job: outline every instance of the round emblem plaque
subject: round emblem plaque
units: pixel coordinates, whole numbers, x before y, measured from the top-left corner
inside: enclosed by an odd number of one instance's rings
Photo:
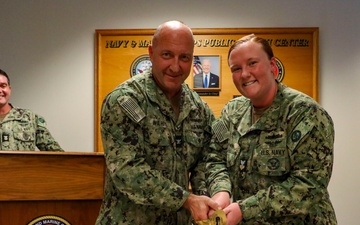
[[[277,58],[275,56],[276,61],[276,65],[277,67],[275,72],[276,78],[280,83],[283,79],[285,74],[285,70],[283,65],[281,61]]]
[[[138,57],[133,61],[133,62],[131,66],[130,73],[131,76],[133,76],[143,72],[144,71],[148,69],[152,66],[152,64],[148,55],[142,55]]]
[[[36,218],[29,222],[27,225],[71,225],[68,221],[63,218],[59,217],[60,216],[48,215],[44,215]]]

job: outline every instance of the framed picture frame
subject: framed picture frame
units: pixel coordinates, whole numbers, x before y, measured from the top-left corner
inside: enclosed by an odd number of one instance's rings
[[[221,66],[220,61],[221,55],[195,55],[193,61],[193,89],[196,91],[221,91]]]
[[[194,73],[190,74],[188,78],[185,82],[192,88],[199,93],[201,97],[210,107],[218,118],[224,105],[235,96],[240,95],[232,81],[232,76],[227,61],[227,56],[230,46],[238,39],[244,36],[252,33],[266,39],[272,47],[276,58],[277,70],[276,72],[279,80],[288,86],[303,92],[318,101],[318,53],[319,27],[291,27],[287,28],[193,28],[194,39],[194,63],[196,56],[212,59],[218,67],[219,83],[219,87],[209,88],[199,87],[195,87]],[[96,36],[95,54],[95,151],[103,151],[102,146],[100,130],[100,116],[102,103],[107,94],[113,90],[116,86],[135,75],[144,67],[152,65],[148,57],[148,47],[151,43],[155,29],[99,29],[94,31]],[[214,68],[214,64],[210,67]]]

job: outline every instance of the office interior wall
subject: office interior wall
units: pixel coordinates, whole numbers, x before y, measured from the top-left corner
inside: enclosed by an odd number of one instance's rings
[[[94,39],[95,29],[108,29],[155,28],[159,24],[170,19],[181,20],[193,28],[211,28],[215,27],[226,28],[265,27],[320,27],[319,48],[319,90],[320,102],[331,115],[335,123],[336,136],[335,145],[335,160],[333,176],[329,188],[340,225],[358,224],[360,207],[360,181],[357,176],[360,170],[358,143],[360,132],[360,123],[357,117],[360,113],[360,103],[358,99],[360,95],[360,50],[358,38],[360,34],[359,18],[360,2],[353,0],[310,0],[298,1],[276,0],[271,1],[265,0],[248,1],[240,0],[208,1],[171,1],[159,0],[155,2],[143,0],[137,1],[84,0],[70,1],[53,1],[45,0],[27,1],[15,0],[9,1],[1,0],[0,27],[0,67],[10,75],[12,86],[11,103],[15,106],[28,108],[44,116],[52,133],[66,151],[78,151],[89,152],[94,151]]]

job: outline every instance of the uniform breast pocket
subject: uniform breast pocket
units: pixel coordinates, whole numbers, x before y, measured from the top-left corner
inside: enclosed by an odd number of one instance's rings
[[[168,129],[164,126],[148,126],[149,129],[143,130],[144,138],[144,145],[146,161],[152,168],[156,167],[161,168],[166,166],[166,162],[171,162],[173,157],[173,144],[172,135]]]
[[[149,144],[155,146],[169,146],[171,145],[173,136],[167,128],[163,126],[158,126],[156,127],[154,126],[144,132],[144,140]]]
[[[20,132],[14,132],[13,137],[14,135],[14,141],[16,144],[18,149],[31,150],[33,150],[35,147],[34,142],[35,144],[35,133],[33,132],[28,132],[22,131]]]
[[[189,131],[185,132],[184,138],[186,142],[187,143],[192,146],[198,148],[202,148],[203,146],[204,135],[203,132],[200,132]]]
[[[15,141],[22,142],[33,142],[35,139],[35,127],[32,126],[32,123],[31,123],[27,121],[22,121],[20,120],[15,122],[16,126],[15,125],[12,129],[12,131]]]
[[[204,145],[204,136],[203,132],[185,132],[184,137],[184,142],[182,146],[180,151],[184,160],[184,163],[186,163],[188,168],[190,168],[196,165],[196,164],[200,158],[203,158],[202,154],[205,146]]]
[[[262,149],[257,149],[256,154],[253,155],[252,164],[252,170],[257,172],[262,175],[269,176],[281,176],[286,174],[290,171],[289,159],[286,148],[273,148],[269,149],[265,148],[260,148]]]
[[[164,130],[161,132],[157,132],[160,130],[154,130],[148,132],[144,134],[144,148],[145,152],[143,156],[145,158],[145,162],[153,169],[160,171],[165,178],[171,179],[172,174],[172,170],[174,161],[174,153],[172,145],[171,140],[167,134]]]

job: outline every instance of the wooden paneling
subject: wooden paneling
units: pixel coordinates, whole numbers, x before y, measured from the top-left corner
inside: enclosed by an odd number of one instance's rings
[[[0,225],[27,225],[31,221],[35,219],[40,216],[47,215],[55,215],[66,220],[73,225],[94,225],[100,209],[101,204],[101,200],[78,200],[74,201],[70,200],[52,200],[48,201],[0,201]]]

